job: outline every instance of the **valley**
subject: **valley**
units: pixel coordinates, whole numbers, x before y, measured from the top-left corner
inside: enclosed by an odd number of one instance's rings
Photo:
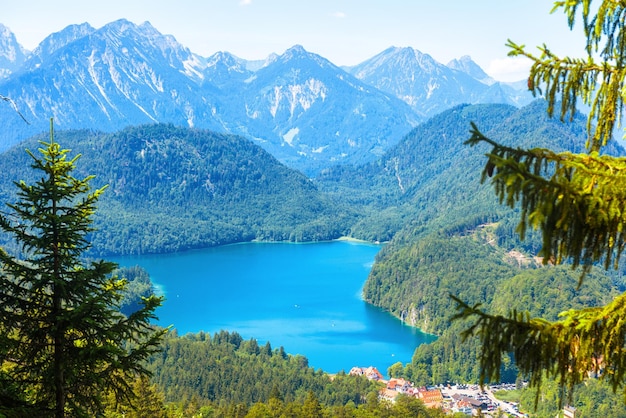
[[[458,309],[451,295],[502,315],[514,309],[554,321],[564,309],[603,305],[626,290],[621,264],[614,273],[593,267],[579,288],[579,272],[566,265],[543,264],[536,259],[542,244],[540,234],[530,229],[523,241],[517,233],[519,210],[501,204],[481,174],[489,148],[467,146],[472,122],[489,137],[514,148],[540,147],[576,153],[585,151],[586,118],[578,113],[568,123],[547,116],[547,104],[515,85],[492,80],[466,56],[445,65],[412,48],[390,48],[360,65],[343,69],[297,45],[259,65],[225,52],[202,58],[150,25],[118,20],[96,30],[87,24],[71,26],[47,38],[39,47],[1,71],[0,93],[16,106],[1,106],[0,203],[15,202],[15,181],[36,182],[26,149],[35,150],[47,139],[50,117],[55,121],[55,140],[80,158],[76,168],[77,177],[94,176],[93,187],[106,187],[98,203],[87,257],[117,260],[124,267],[184,256],[191,253],[273,243],[305,244],[324,248],[343,236],[373,244],[367,267],[348,291],[314,312],[323,315],[351,294],[357,302],[351,309],[367,317],[343,322],[311,316],[307,321],[331,323],[332,330],[313,329],[291,345],[283,334],[298,333],[301,324],[279,322],[257,328],[252,323],[283,301],[285,286],[338,285],[344,253],[328,271],[306,266],[306,255],[281,254],[274,264],[287,260],[301,268],[263,297],[253,286],[272,286],[267,265],[251,271],[258,282],[246,283],[213,262],[194,261],[198,271],[214,273],[218,282],[184,290],[198,299],[186,308],[224,296],[214,307],[229,312],[223,325],[197,323],[167,337],[163,355],[154,355],[150,365],[165,370],[155,378],[168,402],[223,409],[281,398],[285,403],[305,400],[310,393],[337,407],[375,405],[366,395],[378,392],[369,382],[347,380],[342,374],[329,384],[326,371],[307,359],[307,347],[324,333],[328,358],[338,349],[344,369],[367,364],[348,363],[352,342],[379,335],[402,340],[402,359],[381,361],[389,376],[406,378],[419,386],[452,383],[477,383],[479,376],[479,339],[461,337],[467,322],[451,321]],[[294,320],[315,297],[313,290],[301,290],[302,301],[291,302],[282,316]],[[151,270],[154,292],[170,269],[175,281],[187,280],[183,266]],[[515,363],[505,355],[500,375],[509,384],[519,378]],[[176,315],[179,292],[167,294],[163,315]],[[3,234],[0,243],[10,253],[18,254],[24,249]],[[604,151],[611,155],[625,155],[622,146],[613,140]],[[239,270],[251,267],[254,253],[234,261]],[[277,387],[252,384],[262,374]],[[401,318],[403,330],[386,335]],[[256,297],[269,304],[255,306]],[[237,315],[251,310],[252,318]]]
[[[567,268],[519,263],[509,252],[533,258],[540,244],[532,233],[522,242],[514,235],[513,211],[497,204],[487,187],[480,185],[481,154],[464,145],[470,121],[476,120],[490,132],[515,144],[526,139],[517,133],[533,131],[533,138],[543,144],[570,136],[575,151],[583,146],[579,136],[583,119],[568,125],[545,117],[545,104],[537,102],[519,109],[506,105],[464,105],[439,114],[414,129],[377,161],[357,166],[332,167],[313,179],[283,165],[255,144],[240,137],[168,125],[144,125],[109,134],[90,131],[59,131],[56,138],[81,156],[80,175],[95,175],[96,186],[109,184],[99,205],[91,255],[99,257],[140,256],[165,254],[249,241],[308,242],[326,241],[345,236],[371,242],[385,242],[364,282],[363,300],[438,338],[434,342],[417,345],[414,354],[392,364],[389,371],[392,376],[403,376],[419,386],[455,382],[476,382],[478,341],[459,338],[463,324],[448,322],[456,311],[450,293],[473,303],[488,303],[493,310],[540,307],[534,314],[554,317],[566,304],[595,305],[604,303],[624,289],[621,280],[598,270],[587,276],[585,288],[576,291],[577,273]],[[0,155],[0,168],[7,174],[0,182],[0,196],[10,202],[13,177],[32,181],[26,168],[28,159],[21,147],[36,148],[36,138]],[[503,381],[516,381],[515,366],[511,362],[503,372]],[[225,291],[237,295],[244,290],[229,282]],[[275,344],[274,339],[253,334],[249,337]],[[549,293],[553,282],[561,283],[559,293]],[[206,291],[207,304],[211,297],[211,290]],[[612,152],[622,152],[617,144]]]

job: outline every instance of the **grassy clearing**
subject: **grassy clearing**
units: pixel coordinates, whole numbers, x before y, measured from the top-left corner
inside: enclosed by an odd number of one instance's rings
[[[521,391],[519,390],[501,390],[494,392],[494,396],[499,400],[503,401],[510,402],[510,403],[515,402],[519,403],[520,401]]]

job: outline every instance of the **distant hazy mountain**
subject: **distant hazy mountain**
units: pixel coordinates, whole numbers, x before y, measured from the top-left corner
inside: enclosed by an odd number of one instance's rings
[[[28,61],[22,70],[25,71],[34,70],[43,65],[49,65],[54,61],[53,54],[76,40],[89,35],[96,31],[90,24],[84,23],[79,25],[71,25],[59,32],[51,34],[42,41],[38,46],[28,57]]]
[[[472,60],[470,56],[465,55],[458,59],[451,60],[447,65],[450,68],[454,70],[459,71],[471,76],[471,77],[484,83],[488,85],[495,84],[493,83],[497,82],[487,75],[480,66],[479,66]]]
[[[0,91],[12,98],[31,124],[27,125],[7,106],[0,110],[0,120],[6,131],[1,148],[6,148],[17,141],[47,129],[49,117],[54,117],[57,129],[84,128],[112,131],[131,125],[162,122],[245,135],[272,152],[282,161],[310,173],[330,164],[371,160],[397,141],[420,120],[413,111],[401,101],[362,83],[321,57],[296,47],[259,65],[250,64],[228,53],[219,53],[207,58],[198,57],[170,36],[162,35],[148,23],[137,25],[121,19],[96,30],[87,25],[71,26],[46,38],[22,66],[22,70],[0,84]]]
[[[255,73],[247,68],[246,61],[236,57],[228,52],[218,52],[207,59],[207,67],[204,71],[204,80],[220,88],[224,89],[233,88],[238,89],[239,85]]]
[[[466,56],[452,62],[447,66],[436,61],[429,55],[408,47],[402,48],[392,47],[358,65],[347,70],[361,80],[401,99],[410,105],[419,114],[427,118],[459,104],[488,103],[500,103],[513,104],[518,106],[529,103],[533,98],[530,94],[521,93],[508,88],[499,88],[495,91],[491,91],[494,83],[479,66]],[[524,101],[520,99],[520,95],[528,99]]]
[[[0,81],[10,76],[15,71],[21,67],[25,60],[27,52],[17,41],[14,34],[4,25],[0,24]]]
[[[259,69],[245,84],[242,90],[244,104],[238,108],[245,111],[246,132],[241,132],[255,138],[259,138],[267,149],[290,166],[302,167],[308,172],[331,164],[363,162],[374,159],[395,143],[420,120],[405,103],[358,80],[320,56],[307,52],[300,46],[294,46],[269,64]]]
[[[85,128],[113,131],[127,126],[147,123],[168,122],[189,126],[199,125],[218,130],[223,129],[212,103],[210,90],[199,92],[205,66],[204,61],[176,42],[173,37],[161,35],[148,22],[138,26],[123,19],[109,24],[98,30],[91,30],[88,25],[70,27],[45,39],[24,64],[24,71],[18,72],[0,85],[0,91],[12,98],[31,125],[25,125],[7,105],[0,110],[0,120],[5,129],[2,146],[4,148],[28,136],[48,129],[48,119],[53,116],[58,129]]]
[[[333,164],[360,163],[374,160],[426,117],[460,103],[499,102],[522,105],[525,95],[513,87],[497,83],[485,84],[484,72],[466,56],[446,66],[412,48],[391,48],[347,72],[320,56],[295,46],[281,55],[272,55],[263,61],[247,61],[226,52],[219,52],[208,58],[199,56],[177,42],[173,36],[161,34],[147,22],[140,25],[121,19],[96,30],[88,24],[72,25],[46,38],[32,53],[25,55],[12,33],[5,28],[0,34],[0,53],[12,58],[0,62],[0,69],[6,78],[0,81],[0,93],[11,98],[30,123],[26,125],[10,106],[0,106],[0,122],[3,128],[0,150],[28,137],[47,130],[50,117],[54,117],[58,129],[88,128],[111,132],[130,125],[167,122],[180,126],[203,128],[246,136],[269,151],[280,160],[311,175]]]

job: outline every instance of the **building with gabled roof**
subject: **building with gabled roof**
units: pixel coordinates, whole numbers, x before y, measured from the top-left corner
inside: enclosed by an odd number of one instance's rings
[[[354,376],[360,376],[364,375],[364,369],[361,367],[357,367],[355,366],[350,370],[349,375]]]
[[[376,367],[371,366],[366,368],[360,367],[354,367],[350,370],[349,375],[356,376],[364,376],[370,380],[374,380],[379,381],[383,380],[383,375],[378,371]]]
[[[440,389],[426,390],[428,389],[420,389],[417,393],[417,397],[422,400],[427,407],[432,408],[441,408],[443,405],[443,395]]]
[[[387,388],[389,389],[398,391],[404,393],[408,393],[412,386],[412,383],[402,378],[391,378],[387,383]]]
[[[379,391],[379,398],[393,402],[395,402],[396,397],[400,395],[400,392],[393,390],[385,388],[384,388]]]

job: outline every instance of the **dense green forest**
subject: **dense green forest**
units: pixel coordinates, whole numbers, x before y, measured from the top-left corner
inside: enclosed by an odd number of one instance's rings
[[[546,116],[546,104],[539,100],[521,109],[499,104],[486,105],[462,105],[441,113],[415,128],[377,161],[358,167],[343,166],[327,169],[315,180],[320,189],[356,208],[361,216],[349,229],[353,236],[367,240],[409,242],[438,231],[470,229],[485,222],[505,219],[512,213],[495,199],[491,188],[480,183],[481,173],[487,149],[476,149],[465,145],[472,122],[476,122],[485,133],[500,138],[504,143],[516,146],[531,143],[535,146],[546,146],[580,152],[584,147],[585,119],[580,115],[571,123],[564,123]],[[618,153],[617,147],[610,147],[611,152]]]
[[[153,357],[149,365],[154,373],[154,382],[164,389],[165,399],[170,402],[195,396],[208,401],[251,405],[256,402],[267,402],[273,394],[286,402],[303,401],[312,390],[320,402],[326,405],[344,405],[349,402],[358,405],[364,403],[368,393],[377,391],[379,386],[363,377],[348,376],[344,374],[338,375],[331,379],[325,372],[309,367],[306,357],[299,355],[288,355],[283,347],[273,349],[269,342],[263,345],[258,345],[255,339],[243,340],[239,334],[223,331],[212,336],[203,333],[176,337],[175,333],[166,340],[161,353]]]
[[[145,397],[136,401],[135,405],[110,403],[106,417],[139,416],[137,409],[149,410],[152,417],[171,417],[189,416],[208,417],[356,417],[399,417],[418,416],[427,418],[444,416],[443,411],[426,408],[421,400],[407,396],[401,397],[393,404],[379,401],[378,392],[383,385],[360,376],[352,376],[341,373],[332,376],[308,366],[308,360],[300,355],[287,355],[283,347],[272,348],[270,342],[260,346],[255,339],[245,340],[238,334],[222,331],[212,336],[204,333],[181,336],[172,333],[164,341],[162,351],[151,359],[148,366],[154,373],[152,386],[138,381],[138,388]]]
[[[81,156],[84,163],[77,167],[77,175],[95,175],[94,186],[109,185],[100,201],[95,224],[98,231],[92,235],[92,253],[97,255],[112,254],[138,254],[168,252],[254,240],[281,241],[311,241],[338,238],[344,234],[355,215],[352,211],[319,192],[314,184],[302,174],[286,167],[248,139],[201,130],[180,128],[169,125],[151,125],[131,128],[112,134],[84,131],[57,132],[57,141]],[[30,180],[29,159],[23,148],[38,149],[37,137],[9,150],[0,157],[0,200],[12,201],[13,181],[19,179]]]
[[[127,281],[127,286],[120,304],[120,311],[127,316],[138,310],[141,306],[142,298],[148,297],[156,294],[155,289],[148,272],[140,266],[135,266],[131,267],[123,267],[116,269],[112,274]]]

